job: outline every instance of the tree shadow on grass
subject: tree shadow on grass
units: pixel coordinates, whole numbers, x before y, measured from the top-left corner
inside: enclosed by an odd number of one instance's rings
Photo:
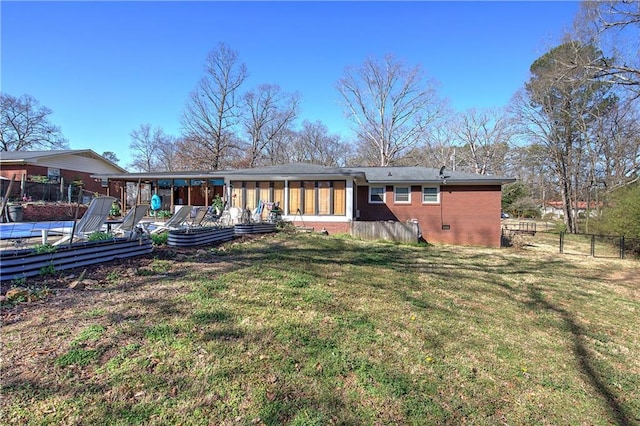
[[[616,396],[605,382],[594,365],[585,344],[584,339],[586,332],[582,326],[578,324],[575,318],[569,311],[554,304],[545,299],[541,291],[534,286],[529,286],[529,296],[531,300],[528,304],[532,309],[538,308],[550,311],[560,316],[567,326],[572,335],[573,343],[573,352],[579,364],[582,371],[586,376],[590,384],[597,393],[600,394],[608,406],[612,416],[618,425],[630,425],[635,424],[633,415],[618,402]]]

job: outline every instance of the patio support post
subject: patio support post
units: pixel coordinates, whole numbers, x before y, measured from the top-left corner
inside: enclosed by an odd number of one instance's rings
[[[288,215],[289,213],[289,180],[285,180],[284,183],[284,202],[282,207],[281,205],[281,207],[283,214]]]
[[[173,214],[174,208],[174,192],[175,190],[174,181],[172,178],[171,183],[171,190],[170,203],[169,209]]]
[[[20,198],[23,198],[25,196],[26,186],[26,173],[23,173],[21,177],[20,196]]]
[[[125,184],[121,184],[120,187],[120,202],[122,211],[126,210],[126,182],[123,183]]]

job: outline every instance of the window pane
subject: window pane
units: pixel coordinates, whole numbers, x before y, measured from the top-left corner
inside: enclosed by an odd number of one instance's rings
[[[284,207],[284,182],[280,181],[276,181],[273,186],[274,188],[274,198],[272,201],[275,203],[279,203],[279,206],[282,210]]]
[[[289,184],[289,210],[288,214],[296,214],[300,206],[300,188],[301,184],[300,181],[290,181]]]
[[[409,202],[409,187],[396,187],[395,190],[395,202]]]
[[[438,188],[436,187],[424,187],[423,190],[423,202],[428,203],[438,202]]]
[[[334,215],[346,215],[346,181],[336,181],[332,183],[334,191],[333,198],[334,201],[333,208]]]
[[[259,193],[258,195],[259,201],[266,203],[267,202],[271,202],[271,193],[270,182],[266,181],[263,181],[258,183]]]
[[[315,195],[316,191],[315,186],[315,181],[305,181],[304,184],[304,215],[312,215],[316,214],[315,201]]]
[[[242,207],[244,203],[243,196],[242,186],[242,182],[231,182],[232,186],[232,192],[231,207]]]
[[[370,187],[370,202],[374,203],[379,202],[384,202],[385,187]]]
[[[246,181],[245,184],[245,189],[246,197],[245,204],[244,208],[251,210],[255,209],[257,206],[256,197],[257,199],[256,182],[254,181]]]
[[[330,181],[318,181],[318,214],[323,215],[328,215],[332,212],[330,210],[331,192]]]

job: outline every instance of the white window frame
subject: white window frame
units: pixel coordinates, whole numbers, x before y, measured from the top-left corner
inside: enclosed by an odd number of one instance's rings
[[[401,204],[410,204],[411,202],[411,186],[409,185],[397,185],[399,186],[394,186],[394,203]],[[406,197],[407,195],[407,200],[398,200],[398,189],[405,189],[407,190]]]
[[[440,203],[440,187],[438,186],[423,186],[422,189],[422,204],[436,204]],[[436,199],[435,201],[431,200],[425,200],[425,189],[427,188],[436,189]]]
[[[368,200],[370,204],[385,204],[386,202],[386,186],[369,186],[369,196]],[[372,191],[374,188],[381,189],[382,189],[382,201],[376,200],[372,200],[372,195],[373,195]],[[378,195],[380,194],[375,194]]]

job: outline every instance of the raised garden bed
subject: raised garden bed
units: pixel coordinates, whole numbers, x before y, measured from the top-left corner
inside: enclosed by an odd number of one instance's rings
[[[275,223],[271,223],[265,222],[267,223],[238,224],[235,225],[235,234],[238,235],[252,234],[261,233],[268,233],[275,232],[275,227],[276,227]]]
[[[234,227],[195,227],[186,229],[172,230],[168,231],[168,236],[167,243],[169,246],[184,247],[194,246],[214,243],[228,241],[234,238]]]
[[[91,242],[84,242],[74,243],[68,246],[61,246],[55,247],[54,251],[46,253],[39,253],[33,249],[5,250],[0,253],[0,282],[40,275],[44,270],[58,271],[72,269],[104,262],[151,253],[153,249],[152,240],[148,238],[131,241],[125,238],[114,238],[114,239]]]

